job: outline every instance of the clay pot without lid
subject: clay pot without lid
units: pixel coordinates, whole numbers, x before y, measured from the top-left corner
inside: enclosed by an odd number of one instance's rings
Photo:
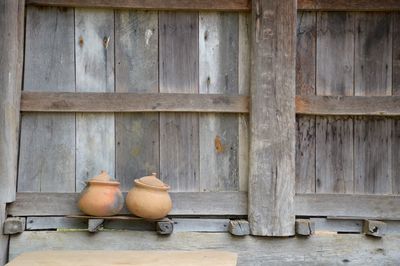
[[[148,176],[138,179],[134,181],[135,185],[128,193],[126,199],[126,203],[128,210],[134,214],[134,215],[148,219],[159,219],[165,217],[169,213],[172,208],[172,202],[170,197],[168,191],[170,187],[157,178],[155,173],[153,173],[152,176]]]
[[[100,175],[93,178],[87,181],[87,185],[85,189],[81,192],[80,198],[78,204],[79,209],[83,212],[88,215],[95,216],[110,216],[115,215],[119,213],[123,206],[123,197],[120,188],[120,183],[112,179],[106,172],[102,171]]]

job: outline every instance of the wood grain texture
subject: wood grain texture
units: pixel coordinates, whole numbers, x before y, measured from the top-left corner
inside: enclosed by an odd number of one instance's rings
[[[154,93],[158,93],[158,12],[130,11],[116,11],[115,31],[116,37],[116,48],[115,52],[116,68],[116,92]],[[116,177],[121,183],[121,189],[127,191],[132,187],[134,179],[144,176],[154,172],[159,173],[159,114],[148,114],[142,113],[136,114],[118,113],[116,117]],[[143,98],[137,104],[144,103]],[[157,101],[149,101],[154,104]]]
[[[320,12],[317,18],[318,23],[317,28],[317,68],[316,87],[317,95],[353,95],[354,22],[354,16],[352,13],[326,12]],[[333,117],[317,117],[316,122],[316,193],[353,193],[353,121],[347,118]]]
[[[316,57],[316,12],[299,12],[297,18],[297,31],[296,54],[296,95],[315,95]],[[315,192],[315,117],[305,116],[297,116],[296,123],[297,126],[296,131],[296,193]]]
[[[230,13],[199,13],[199,92],[205,94],[238,94],[238,15]],[[238,142],[238,115],[214,114],[202,114],[199,118],[199,146],[200,160],[199,164],[200,170],[199,175],[201,191],[237,191],[239,187]]]
[[[75,114],[38,114],[26,113],[22,115],[19,164],[18,191],[68,192],[75,192]],[[24,73],[24,91],[36,91],[75,92],[74,55],[74,13],[72,9],[45,8],[28,7],[26,18],[25,66]]]
[[[216,1],[210,0],[137,0],[27,0],[27,4],[37,5],[52,6],[82,7],[114,8],[138,9],[153,10],[173,10],[177,11],[182,10],[195,10],[193,11],[201,10],[224,11],[249,11],[250,5],[248,0],[220,0]]]
[[[395,0],[382,0],[378,1],[372,0],[351,0],[353,1],[345,0],[298,0],[298,10],[319,11],[400,11],[400,5],[399,1]]]
[[[382,240],[371,239],[359,234],[333,235],[318,235],[307,239],[301,238],[277,238],[272,241],[249,236],[238,239],[227,233],[196,233],[180,232],[174,233],[168,237],[161,237],[151,232],[134,232],[118,231],[116,232],[102,232],[92,235],[80,232],[26,232],[11,239],[10,248],[10,257],[14,258],[22,253],[38,250],[100,250],[107,246],[107,250],[163,250],[170,251],[172,246],[174,250],[200,250],[211,247],[217,251],[228,251],[238,253],[238,265],[277,265],[281,264],[288,265],[342,265],[348,261],[353,264],[360,265],[370,264],[375,265],[396,265],[400,258],[398,247],[400,243],[400,236],[387,236]],[[31,245],[26,245],[28,240]]]
[[[3,228],[4,222],[7,216],[6,213],[6,204],[4,203],[0,203],[0,265],[5,265],[8,259],[8,253],[9,239],[9,235],[4,235],[3,232]]]
[[[296,49],[295,45],[296,31],[296,1],[288,0],[278,2],[269,0],[255,0],[252,4],[253,8],[252,15],[252,74],[251,78],[250,147],[249,202],[249,221],[252,235],[284,236],[293,235],[295,219],[293,205],[293,199],[295,191],[295,108],[294,104],[295,92],[295,59]]]
[[[239,94],[248,96],[250,93],[251,61],[251,14],[243,13],[239,13],[239,36],[238,55],[239,59],[238,72]],[[248,191],[249,159],[249,116],[246,114],[239,114],[239,128],[238,132],[239,136],[238,157],[239,163],[239,191]]]
[[[169,215],[237,215],[247,215],[247,193],[243,192],[176,192],[170,194],[173,202],[173,208]],[[79,197],[79,193],[17,193],[17,198],[15,202],[9,205],[7,210],[9,215],[16,216],[59,216],[76,214],[80,213],[77,204]],[[128,210],[124,208],[120,214],[129,214]]]
[[[202,94],[176,93],[162,93],[158,94],[140,93],[126,93],[122,92],[114,93],[102,93],[98,92],[94,93],[87,92],[67,93],[35,92],[22,92],[21,107],[21,111],[28,112],[196,112],[249,113],[249,97],[240,95]],[[122,88],[117,87],[117,91],[122,91]]]
[[[308,95],[310,96],[296,96],[296,113],[300,114],[331,115],[343,115],[347,116],[351,115],[386,116],[400,116],[400,96],[314,96]]]
[[[392,91],[393,95],[400,96],[400,13],[392,13],[392,25],[393,29],[392,40],[393,45],[392,48],[392,64],[393,62],[392,71]],[[395,118],[392,122],[392,132],[391,136],[392,154],[391,170],[392,174],[392,192],[395,194],[400,194],[400,164],[398,163],[400,160],[400,149],[395,147],[400,147],[400,120]]]
[[[0,71],[0,159],[0,169],[2,169],[0,175],[0,203],[9,202],[15,200],[17,174],[20,115],[19,110],[22,81],[22,76],[24,51],[24,22],[25,2],[22,0],[2,0],[0,3],[0,30],[3,36],[0,46],[0,64],[2,67]]]
[[[159,71],[160,93],[198,93],[198,13],[185,13],[159,12]],[[160,114],[160,173],[161,179],[171,186],[171,191],[199,191],[200,187],[199,172],[199,121],[198,114],[178,114]]]
[[[75,16],[76,85],[76,92],[114,92],[114,12],[110,10],[82,9],[75,9]],[[115,139],[114,114],[90,114],[78,113],[76,116],[76,191],[81,191],[85,186],[85,181],[90,178],[97,175],[103,170],[107,172],[113,177],[115,177]]]
[[[356,17],[356,25],[357,31],[355,41],[355,95],[366,96],[391,95],[392,87],[392,41],[391,16],[387,13],[359,13]],[[363,119],[363,118],[355,120],[354,130],[355,178],[355,192],[359,193],[390,194],[392,191],[391,166],[391,145],[390,141],[391,129],[391,122],[381,118]]]

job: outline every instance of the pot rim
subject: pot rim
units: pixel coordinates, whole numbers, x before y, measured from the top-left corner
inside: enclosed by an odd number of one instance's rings
[[[155,190],[168,191],[170,188],[170,186],[166,185],[164,187],[154,186],[147,184],[141,182],[140,179],[136,179],[135,178],[134,183],[137,185],[148,188],[155,189]]]
[[[120,184],[120,182],[116,181],[109,181],[93,180],[89,180],[85,182],[88,184],[101,184],[106,185],[119,186]]]

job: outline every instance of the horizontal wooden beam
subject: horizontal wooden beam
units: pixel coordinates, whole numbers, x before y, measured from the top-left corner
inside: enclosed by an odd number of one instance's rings
[[[400,196],[378,195],[329,194],[297,194],[295,197],[295,215],[300,216],[314,217],[319,216],[361,218],[392,220],[400,220]],[[174,206],[171,215],[204,215],[243,216],[247,215],[247,192],[176,192],[171,194]],[[80,213],[76,205],[79,197],[79,193],[17,193],[16,201],[8,205],[7,210],[8,214],[12,216],[62,216]],[[123,209],[120,214],[128,214],[127,210]]]
[[[107,8],[130,9],[157,10],[199,10],[205,11],[209,10],[218,11],[250,11],[250,0],[26,0],[27,4],[46,6],[75,7],[88,7]]]
[[[173,10],[224,11],[232,11],[249,12],[251,9],[251,0],[26,0],[26,4],[45,6],[74,7],[88,7],[105,8],[128,9],[159,10]],[[309,0],[298,0],[297,5],[297,10],[310,11],[400,11],[400,1],[396,0]]]
[[[155,94],[121,93],[78,93],[64,92],[60,93],[50,92],[23,92],[21,100],[21,111],[40,112],[211,112],[234,113],[249,113],[248,96],[209,94],[169,94],[165,93]]]
[[[296,96],[296,113],[300,114],[317,115],[363,115],[386,116],[400,116],[400,96]]]
[[[311,11],[400,11],[400,1],[396,0],[334,0],[298,0],[298,10]]]
[[[169,215],[227,215],[238,216],[247,215],[247,193],[243,192],[176,192],[170,194],[173,202],[173,208]],[[79,197],[79,193],[17,193],[16,201],[7,206],[7,213],[12,216],[61,216],[75,214],[80,214],[77,204]],[[120,214],[130,214],[125,207]]]

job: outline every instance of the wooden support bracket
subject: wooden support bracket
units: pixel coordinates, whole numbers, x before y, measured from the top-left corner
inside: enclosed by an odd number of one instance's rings
[[[104,219],[88,219],[88,231],[91,232],[96,232],[103,228]]]
[[[7,218],[4,223],[3,230],[3,234],[9,235],[12,234],[16,234],[21,233],[25,230],[25,226],[26,222],[25,223],[25,218],[19,217],[10,217],[12,218]]]
[[[384,222],[372,220],[365,220],[364,222],[363,231],[365,234],[370,236],[377,237],[381,237],[385,235],[387,228],[387,224]]]
[[[245,220],[231,220],[228,225],[228,230],[232,235],[239,236],[245,236],[250,234],[250,229],[249,222]]]
[[[163,235],[168,235],[172,234],[174,227],[174,222],[167,218],[164,219],[156,222],[156,230],[158,234]]]
[[[296,219],[295,226],[297,236],[298,235],[305,236],[309,236],[315,233],[315,222],[309,219]]]

